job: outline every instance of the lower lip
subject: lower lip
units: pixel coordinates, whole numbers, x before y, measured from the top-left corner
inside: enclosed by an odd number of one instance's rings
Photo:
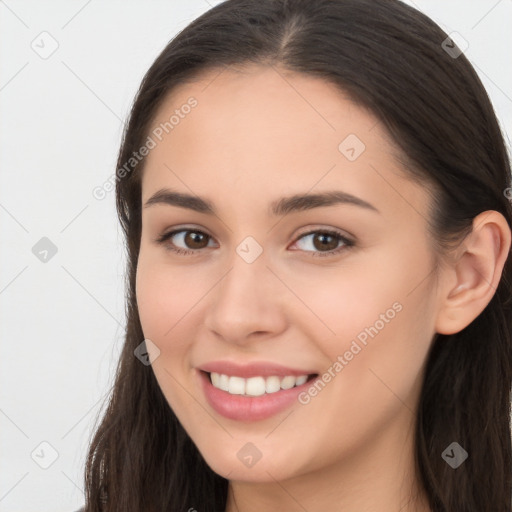
[[[289,389],[254,397],[250,397],[241,395],[233,395],[217,388],[212,385],[209,374],[198,370],[198,374],[207,400],[209,404],[216,412],[225,417],[233,420],[249,422],[263,420],[272,416],[288,408],[296,401],[299,394],[310,386],[317,377],[312,378],[301,385]]]

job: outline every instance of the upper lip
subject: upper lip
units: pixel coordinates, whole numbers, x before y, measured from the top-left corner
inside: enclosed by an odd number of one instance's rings
[[[287,367],[273,362],[253,362],[246,364],[240,364],[228,360],[224,361],[215,361],[204,364],[198,367],[198,369],[209,373],[213,372],[233,376],[237,376],[245,378],[260,376],[266,377],[273,376],[283,377],[286,376],[296,376],[316,374],[316,372],[308,370]]]

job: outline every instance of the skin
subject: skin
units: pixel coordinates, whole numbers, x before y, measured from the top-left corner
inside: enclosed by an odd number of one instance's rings
[[[157,113],[152,128],[165,121],[193,95],[199,103],[148,154],[142,182],[142,204],[163,187],[209,199],[216,207],[217,216],[159,203],[143,209],[141,246],[137,271],[137,298],[143,333],[161,351],[151,365],[166,399],[210,467],[230,482],[227,512],[278,511],[430,511],[414,471],[413,428],[427,353],[436,334],[458,332],[479,315],[492,298],[510,247],[510,230],[502,215],[491,210],[476,217],[473,232],[434,273],[436,257],[427,234],[428,188],[407,178],[395,157],[397,150],[376,118],[350,101],[338,88],[320,79],[270,67],[255,66],[210,71],[172,91]],[[264,360],[323,373],[350,348],[352,341],[397,302],[403,307],[308,404],[298,403],[271,418],[250,423],[226,419],[209,406],[196,378],[196,367],[209,361],[227,359],[243,363]],[[373,204],[379,212],[348,204],[325,206],[278,217],[268,216],[268,205],[283,196],[340,189]],[[319,235],[300,236],[312,230],[335,229],[356,243],[335,255],[321,257],[344,244],[335,240],[324,250],[318,242]],[[163,233],[182,227],[207,233],[202,245],[185,244],[183,232],[161,245],[154,240]],[[367,146],[357,159],[350,162],[337,147],[350,134],[355,134]],[[248,235],[254,238],[264,251],[253,263],[247,263],[235,250]],[[263,454],[256,464],[249,468],[237,458],[238,451],[249,441]],[[172,253],[173,243],[184,250],[199,247],[192,256]]]

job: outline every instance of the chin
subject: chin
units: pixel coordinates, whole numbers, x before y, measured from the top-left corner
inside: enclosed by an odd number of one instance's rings
[[[251,452],[257,457],[255,449],[251,447],[249,443],[240,442],[236,442],[236,449],[232,450],[224,445],[224,451],[221,446],[219,452],[215,453],[211,451],[211,444],[208,453],[201,453],[209,467],[217,474],[227,479],[232,480],[248,482],[263,483],[275,482],[275,480],[285,480],[292,477],[297,476],[303,472],[303,468],[295,467],[290,459],[283,451],[277,455],[266,455],[262,453],[259,459],[254,458],[251,460]]]

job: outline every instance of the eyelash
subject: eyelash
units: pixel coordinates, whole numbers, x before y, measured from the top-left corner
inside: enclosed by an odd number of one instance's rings
[[[336,231],[325,229],[327,230],[314,230],[302,234],[295,240],[297,241],[312,234],[324,234],[335,237],[338,242],[342,241],[344,245],[335,249],[327,251],[304,251],[312,254],[313,257],[326,257],[338,255],[342,251],[352,247],[356,244]],[[160,244],[164,244],[175,235],[182,232],[190,232],[202,234],[211,239],[212,237],[200,230],[185,228],[180,228],[182,229],[173,230],[158,237],[155,241]],[[168,250],[181,255],[190,255],[202,250],[200,249],[192,249],[186,250],[179,247],[168,245],[166,243],[166,250]]]

